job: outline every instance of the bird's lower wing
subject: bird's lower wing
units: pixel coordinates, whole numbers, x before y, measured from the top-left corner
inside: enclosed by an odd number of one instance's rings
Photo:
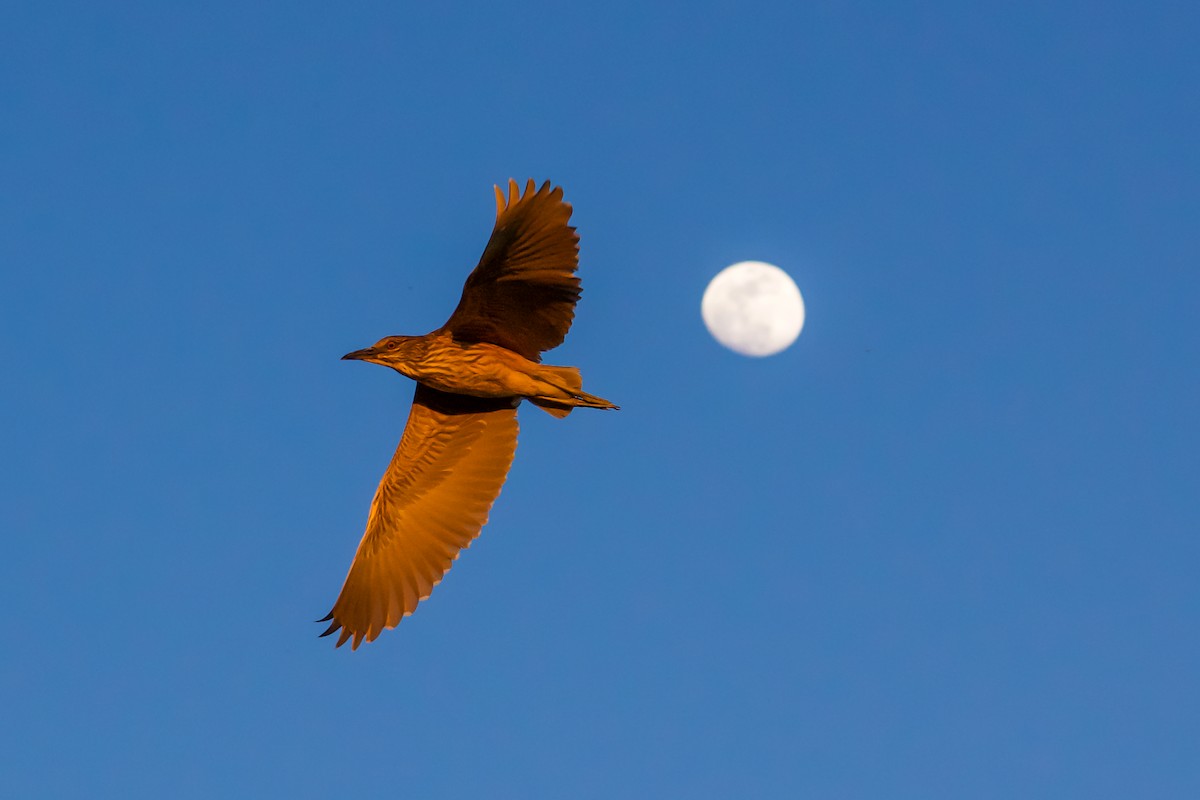
[[[337,601],[326,620],[333,620],[323,636],[341,629],[337,647],[352,637],[355,650],[364,638],[372,642],[384,628],[393,628],[427,598],[457,557],[479,533],[504,482],[515,452],[518,430],[515,399],[492,400],[447,394],[418,384],[410,416],[396,452],[381,481],[370,510],[366,530]]]

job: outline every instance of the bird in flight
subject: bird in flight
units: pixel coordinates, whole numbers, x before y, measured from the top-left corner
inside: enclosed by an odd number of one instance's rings
[[[569,222],[572,208],[548,181],[539,188],[529,179],[523,195],[515,181],[509,180],[508,197],[496,186],[496,224],[479,262],[466,280],[459,304],[443,327],[422,336],[387,336],[372,346],[342,357],[388,366],[417,382],[412,408],[400,442],[371,503],[365,532],[333,609],[321,622],[331,621],[323,637],[340,631],[337,647],[352,639],[352,650],[412,613],[481,530],[505,480],[515,452],[518,432],[517,407],[524,398],[556,417],[566,417],[574,407],[617,409],[611,402],[584,392],[578,368],[540,365],[540,354],[562,343],[570,327],[579,295],[578,236]]]

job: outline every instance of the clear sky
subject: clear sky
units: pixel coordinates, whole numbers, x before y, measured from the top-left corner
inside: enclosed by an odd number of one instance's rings
[[[1200,15],[1195,2],[427,3],[63,3],[8,4],[0,31],[0,494],[0,602],[8,621],[0,658],[0,793],[6,797],[823,798],[1107,798],[1200,796],[1199,377]],[[579,226],[584,293],[570,337],[547,361],[582,367],[587,389],[622,404],[620,413],[578,412],[562,422],[525,406],[517,458],[488,526],[417,614],[354,654],[317,638],[363,530],[368,504],[405,422],[413,384],[386,369],[338,359],[391,333],[425,333],[446,319],[494,221],[491,186],[513,176],[561,183]],[[782,356],[748,360],[717,346],[700,322],[700,295],[716,271],[743,258],[774,262],[792,274],[808,302],[805,332]]]

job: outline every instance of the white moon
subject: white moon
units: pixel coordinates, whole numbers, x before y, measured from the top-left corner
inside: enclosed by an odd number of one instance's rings
[[[733,351],[749,356],[767,356],[781,352],[796,340],[804,323],[805,311],[802,297],[796,285],[786,272],[770,263],[746,261],[731,265],[716,275],[709,284],[703,296],[701,310],[705,324],[716,340]]]

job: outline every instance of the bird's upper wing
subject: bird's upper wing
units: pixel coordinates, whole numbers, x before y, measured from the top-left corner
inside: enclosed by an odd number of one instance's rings
[[[515,452],[518,429],[514,399],[494,400],[447,394],[418,384],[410,416],[394,457],[384,475],[371,506],[366,529],[338,599],[327,618],[333,622],[323,636],[342,629],[337,647],[352,637],[355,650],[364,638],[372,642],[384,628],[394,628],[440,581],[458,555],[478,535],[503,484]]]
[[[516,182],[510,179],[508,199],[496,186],[497,216],[494,230],[479,262],[466,281],[460,302],[444,327],[460,340],[489,342],[512,350],[533,361],[540,361],[540,353],[562,343],[573,321],[574,307],[580,295],[580,282],[575,273],[578,266],[578,235],[568,223],[573,208],[562,200],[562,187],[552,188],[548,180],[535,193],[533,180],[529,180],[522,197]]]

